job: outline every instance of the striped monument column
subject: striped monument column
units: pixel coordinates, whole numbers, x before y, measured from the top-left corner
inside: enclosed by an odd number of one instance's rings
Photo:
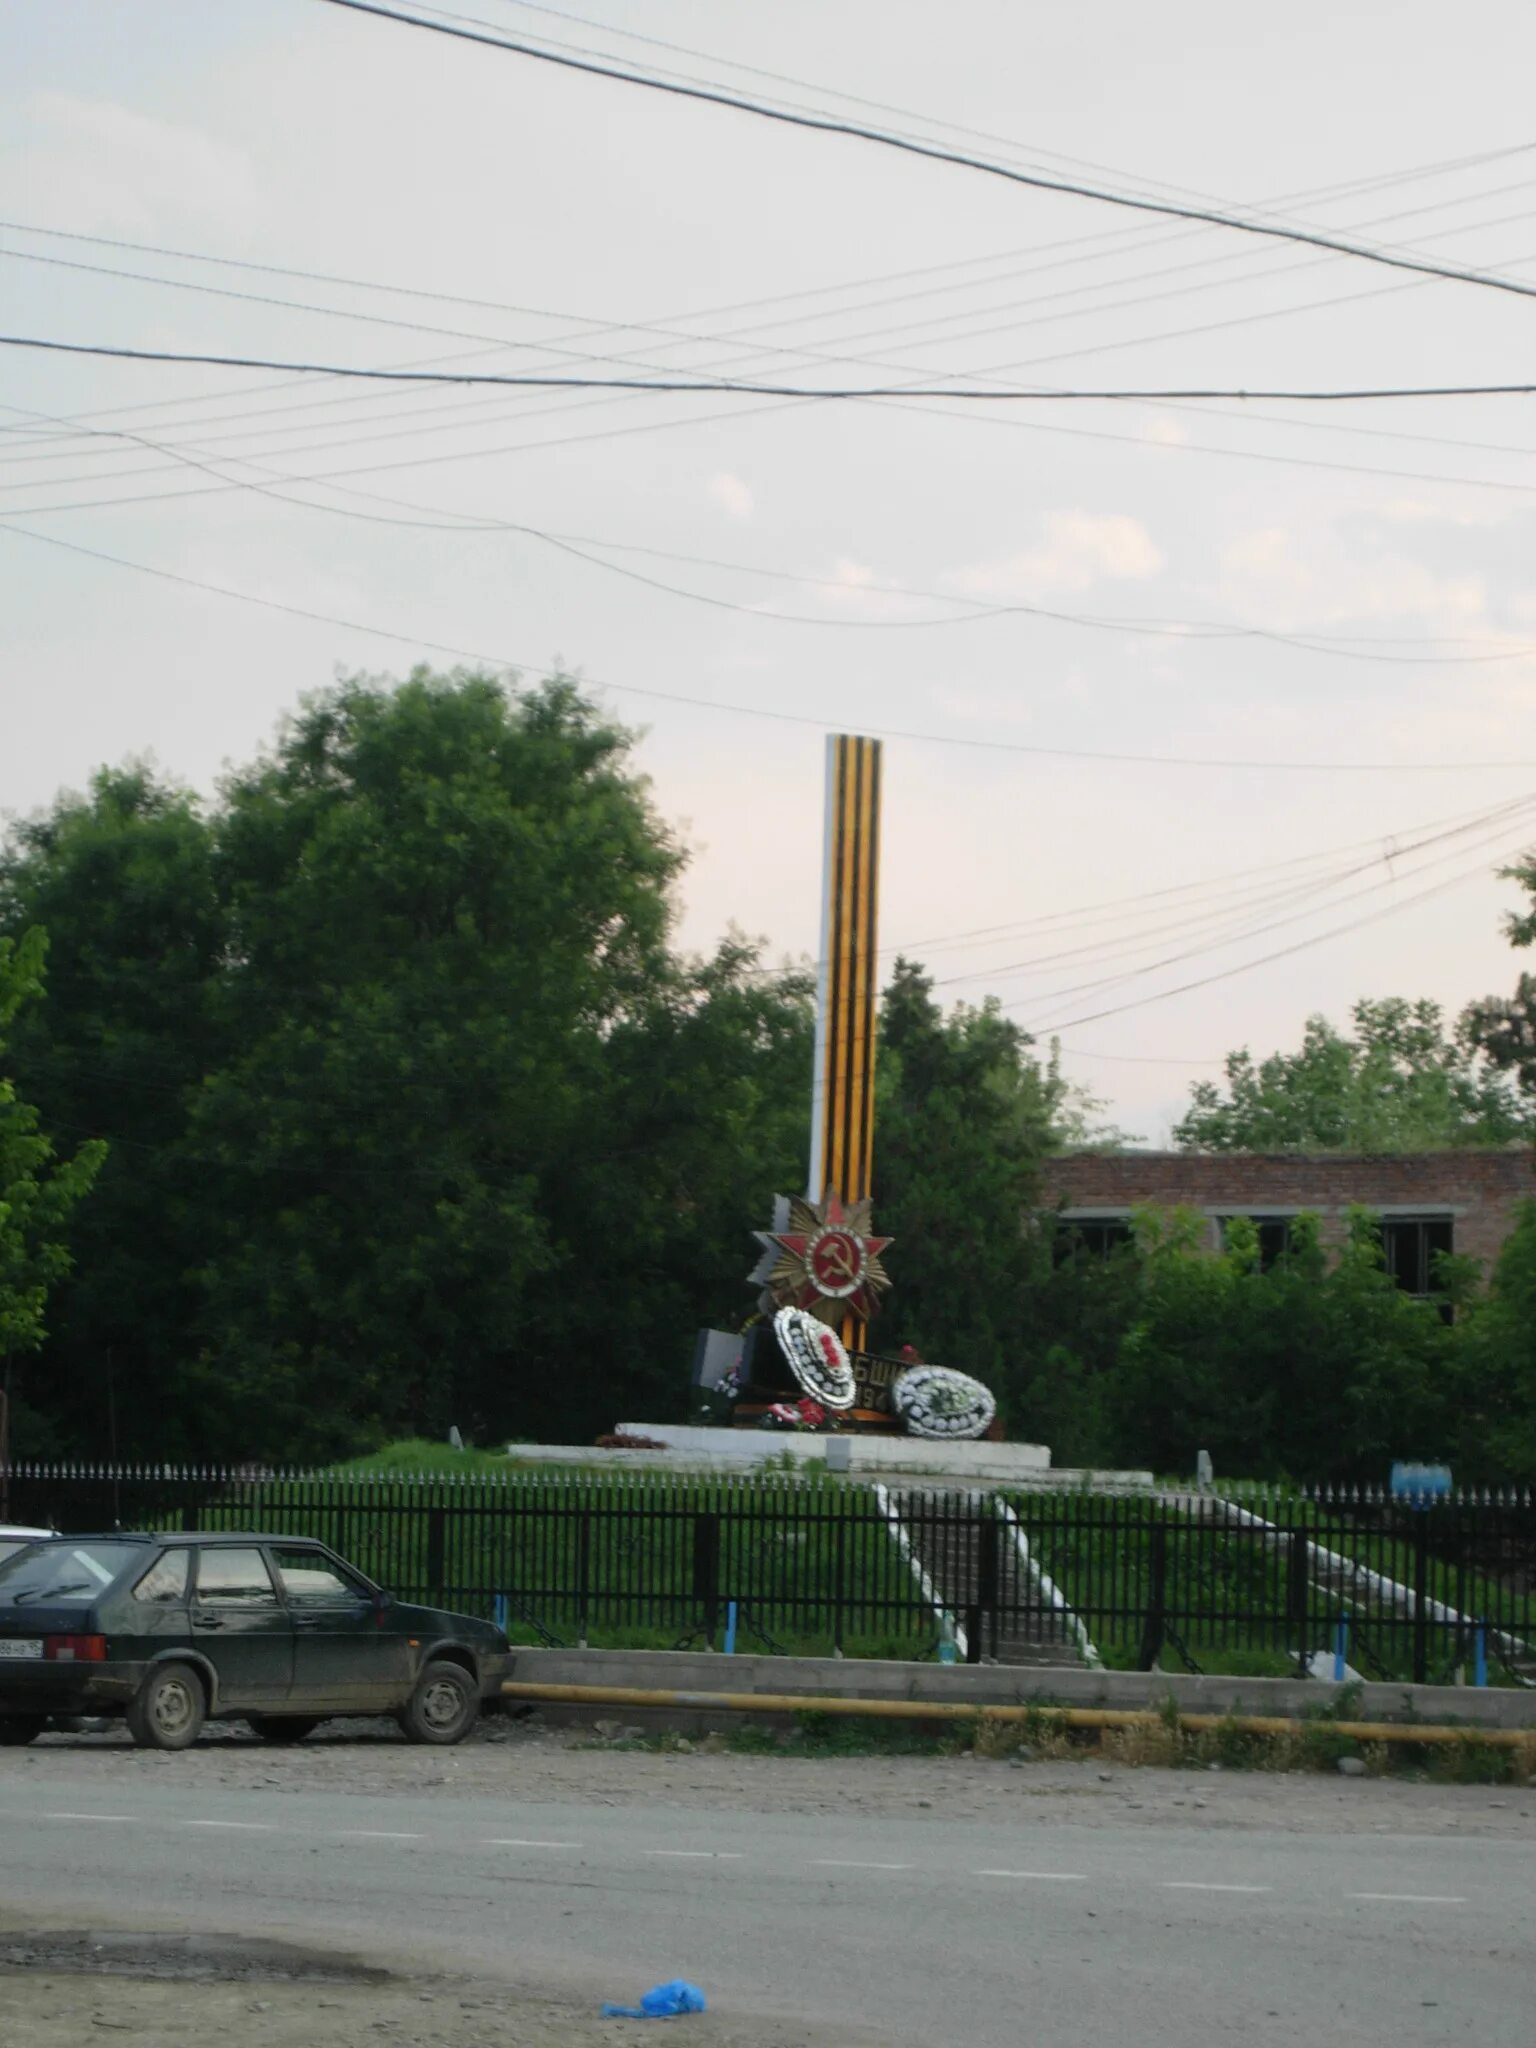
[[[807,1199],[817,1203],[830,1191],[847,1207],[872,1197],[879,859],[882,742],[849,735],[829,735],[827,745],[823,904],[815,1046],[812,1122]],[[860,1314],[845,1314],[839,1332],[850,1351],[867,1349],[867,1325]]]

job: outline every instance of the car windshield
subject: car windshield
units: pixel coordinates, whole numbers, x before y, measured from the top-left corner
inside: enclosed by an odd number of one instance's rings
[[[142,1546],[100,1540],[33,1542],[0,1562],[0,1605],[63,1601],[84,1603],[109,1586],[130,1561],[144,1557]]]

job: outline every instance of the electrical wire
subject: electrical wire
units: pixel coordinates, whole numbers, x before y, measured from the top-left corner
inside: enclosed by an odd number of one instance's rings
[[[857,590],[951,604],[962,609],[931,618],[853,619],[770,610],[678,586],[588,552],[592,547],[639,553],[849,593],[851,587],[835,578],[797,575],[586,536],[561,534],[526,523],[505,521],[463,523],[389,519],[383,523],[446,531],[507,532],[540,541],[593,567],[678,598],[762,620],[837,630],[922,630],[1012,616],[1036,618],[1089,630],[1122,632],[1132,636],[1180,640],[1254,640],[1329,658],[1399,665],[1481,665],[1525,659],[1536,654],[1536,646],[1503,647],[1489,654],[1448,654],[1437,641],[1432,652],[1394,653],[1383,651],[1382,637],[1289,633],[1263,627],[1207,621],[1125,619],[1020,603],[991,603],[957,594],[890,585],[859,585]],[[316,502],[253,479],[238,479],[202,460],[187,444],[172,449],[126,429],[94,430],[160,452],[213,478],[302,509],[365,519],[374,516]],[[282,482],[285,476],[245,457],[227,457]],[[387,503],[408,503],[374,493],[355,493]],[[1372,638],[1371,646],[1350,644],[1358,638]]]
[[[313,282],[317,281],[382,292],[415,296],[407,287],[396,287],[273,265],[245,264],[240,260],[187,251],[123,241],[119,238],[94,235],[78,235],[71,231],[38,228],[25,223],[0,222],[0,228],[111,247],[119,247],[164,255],[175,260],[217,264],[222,267],[247,268],[266,274],[294,276]],[[595,358],[590,352],[573,351],[556,346],[559,341],[626,331],[645,332],[661,337],[664,352],[676,346],[707,346],[717,341],[733,339],[737,334],[762,333],[764,322],[740,329],[719,331],[707,336],[682,332],[673,327],[664,327],[654,323],[615,323],[595,330],[589,323],[549,342],[508,343],[507,347],[570,358],[585,362],[605,359],[600,351]],[[226,293],[223,287],[202,285],[193,281],[163,278],[151,273],[122,271],[99,265],[73,266],[92,271],[170,287],[239,298],[255,298],[258,303],[271,303],[291,309],[345,314],[344,309],[317,307],[308,302],[278,299],[243,293]],[[798,360],[847,366],[862,360],[845,354],[782,344],[764,344],[763,348],[755,351],[736,351],[748,362],[762,362],[765,349],[769,361],[788,355]],[[888,328],[865,329],[852,335],[840,337],[838,347],[843,350],[850,343],[874,337],[888,338],[894,334],[909,334],[925,326],[942,325],[973,318],[977,309],[968,309],[962,312],[935,316],[916,322],[903,323],[896,331]],[[1302,306],[1273,309],[1175,332],[1179,334],[1198,333],[1278,317],[1341,303],[1336,299],[1305,302]],[[1144,293],[1095,310],[1099,312],[1120,310],[1152,299],[1203,291],[1227,284],[1268,281],[1264,279],[1210,279],[1178,287],[1172,292]],[[993,332],[1004,331],[1060,319],[1086,317],[1086,313],[1068,309],[1038,315],[1026,321],[1009,321],[997,326],[971,330],[954,338],[962,341],[979,338]],[[1223,257],[1198,259],[1194,262],[1162,267],[1155,271],[1141,273],[1134,282],[1179,274],[1191,268],[1206,268],[1239,260],[1250,260],[1252,252],[1229,253]],[[1429,206],[1377,217],[1378,221],[1404,218],[1425,211],[1434,211],[1494,196],[1485,192],[1458,199],[1431,202]],[[935,292],[960,288],[952,286],[930,287],[915,293],[903,293],[882,300],[866,301],[859,310],[866,311],[917,297],[931,296]],[[1046,301],[1063,296],[1077,296],[1086,291],[1103,289],[1114,284],[1117,280],[1108,280],[1096,285],[1078,285],[1042,295]],[[1135,337],[1132,341],[1088,345],[1085,349],[1069,353],[1095,353],[1104,348],[1116,348],[1169,338],[1165,335]],[[26,251],[0,251],[0,255],[30,261],[55,262],[66,260],[42,256]],[[11,458],[12,464],[56,460],[45,451]],[[271,432],[264,424],[271,417],[269,411],[223,416],[235,419],[254,417],[264,422],[262,431]],[[954,373],[963,381],[979,381],[987,375],[987,370]],[[311,410],[332,401],[312,400],[299,407],[285,407],[278,410]],[[439,412],[451,412],[457,417],[464,410],[451,403],[426,409]],[[1032,359],[1036,363],[1061,360],[1060,352]],[[1012,303],[1026,306],[1040,303],[1042,294]],[[728,368],[731,358],[703,366],[715,370]],[[1407,286],[1389,286],[1386,290],[1421,289],[1421,285],[1415,281]],[[396,413],[395,417],[419,416],[422,408],[408,408],[403,415]],[[1305,263],[1288,267],[1292,269],[1312,268],[1319,259],[1309,259]],[[1469,226],[1483,228],[1504,224],[1500,222],[1480,221]],[[1439,231],[1443,234],[1459,234],[1469,230],[1464,227]],[[1495,444],[1480,444],[1502,454],[1510,451]],[[836,316],[840,308],[813,317],[820,319]],[[454,295],[434,293],[427,295],[437,299],[452,299]],[[545,309],[539,309],[542,317],[563,317]],[[1041,266],[1033,266],[1018,275],[1031,275]],[[462,302],[479,305],[496,302],[466,300]],[[633,361],[635,352],[631,351],[622,360]],[[68,435],[50,437],[55,440],[76,438]],[[1353,294],[1370,298],[1378,293]],[[1004,365],[1003,368],[1024,367],[1028,365]],[[376,321],[379,316],[367,315],[361,316]],[[1057,268],[1058,264],[1046,264],[1045,269]],[[243,435],[217,438],[250,438]],[[291,432],[296,430],[279,428],[278,432]],[[1416,437],[1405,434],[1400,437],[1406,440]],[[790,316],[802,321],[805,315]],[[906,367],[887,363],[885,367]],[[988,311],[1006,310],[995,306]],[[501,353],[499,348],[493,348],[492,353]],[[1448,437],[1423,437],[1438,440]],[[504,310],[528,310],[508,307]],[[438,333],[451,330],[430,330]],[[615,360],[610,353],[606,360]]]
[[[1469,772],[1513,772],[1536,768],[1536,761],[1512,756],[1490,761],[1294,761],[1272,758],[1208,757],[1050,746],[859,723],[861,731],[872,737],[1032,757],[1137,765],[1295,773],[1439,774]],[[489,667],[555,680],[563,673],[503,655],[495,655],[298,606],[126,558],[0,520],[0,531],[163,580],[312,622],[335,626]],[[705,698],[638,685],[591,679],[591,686],[655,701],[827,732],[833,729],[827,718]]]
[[[1250,960],[1165,990],[1066,1020],[1061,1023],[1030,1028],[1042,1031],[1070,1030],[1101,1019],[1159,1003],[1226,980],[1296,954],[1340,936],[1345,936],[1488,873],[1489,863],[1484,858],[1467,869],[1424,890],[1345,923]],[[1022,1006],[1015,1003],[1001,1005],[1005,1010]]]
[[[940,264],[911,267],[864,278],[727,303],[710,309],[711,317],[826,298],[850,290],[919,278],[931,278],[1027,255],[1037,256],[1064,248],[1072,252],[1051,263],[1033,265],[1007,275],[1020,276],[1077,264],[1107,260],[1120,252],[1119,246],[1133,240],[1136,247],[1148,246],[1144,224],[1107,231],[1084,237],[1077,235],[974,258],[951,259]],[[1470,157],[1437,160],[1343,184],[1306,188],[1279,196],[1274,205],[1314,200],[1332,203],[1449,174],[1488,161],[1536,148],[1536,143]],[[390,292],[433,301],[522,313],[533,310],[503,302],[387,285],[325,273],[315,273],[99,237],[94,239],[146,253],[164,254],[191,261],[201,261],[347,286],[351,288]],[[147,410],[165,410],[220,401],[208,393],[96,409],[77,418],[103,418]],[[349,392],[332,400],[307,398],[298,405],[276,410],[293,410],[340,404],[353,405],[376,402],[378,394]],[[942,285],[930,284],[923,293],[898,295],[898,300],[866,301],[867,307],[948,291],[980,288],[993,279]],[[625,329],[627,323],[611,323],[596,328],[588,321],[573,333],[554,337],[560,341],[594,337]],[[245,388],[249,395],[304,386],[303,378]],[[1164,244],[1199,237],[1205,230],[1187,229],[1154,238]],[[800,321],[836,316],[838,308],[819,313],[788,316]],[[764,322],[754,328],[728,330],[733,333],[762,332]],[[650,323],[641,331],[660,331],[658,323]],[[60,231],[34,229],[27,231],[55,233]],[[769,326],[785,324],[780,321],[765,323]],[[1451,199],[1445,205],[1462,203]]]
[[[1067,996],[1083,996],[1127,985],[1207,953],[1223,951],[1242,940],[1281,930],[1319,915],[1319,909],[1332,909],[1398,886],[1401,879],[1391,858],[1387,859],[1388,874],[1338,898],[1336,904],[1320,906],[1313,903],[1282,916],[1261,919],[1258,923],[1245,922],[1243,916],[1228,924],[1225,930],[1144,965],[1036,992],[1032,997],[1020,998],[1007,1007],[1019,1007],[1025,1003],[1056,1002]],[[1512,819],[1523,819],[1522,830],[1528,829],[1534,801],[1526,796],[1491,812],[1478,822],[1438,836],[1424,845],[1462,840],[1496,818],[1499,823],[1477,843],[1490,846],[1506,834]],[[1466,849],[1455,846],[1405,871],[1409,879],[1457,858]],[[1326,880],[1299,893],[1314,897],[1336,884]],[[1147,949],[1138,943],[1124,950],[1127,958]],[[1357,873],[1380,863],[1364,863]]]
[[[272,369],[297,374],[387,382],[588,391],[620,391],[659,395],[735,395],[815,400],[935,399],[984,403],[1111,401],[1158,403],[1204,401],[1350,402],[1455,397],[1529,396],[1536,393],[1536,383],[1298,388],[1231,387],[972,389],[922,385],[809,387],[745,380],[555,376],[536,373],[430,372],[303,362],[254,356],[133,348],[0,333],[0,346],[113,359],[211,367]],[[354,5],[360,0],[322,0],[322,4]]]
[[[1340,255],[1526,297],[1536,297],[1536,286],[1496,274],[1436,264],[1304,228],[1253,218],[1211,207],[1196,206],[1054,178],[856,124],[755,102],[740,95],[637,73],[616,65],[536,47],[532,44],[394,10],[371,0],[320,0],[325,4],[622,83],[743,112],[774,122],[866,142],[1040,190],[1146,213],[1319,248]]]
[[[1116,935],[938,979],[933,985],[941,989],[979,980],[995,985],[1002,978],[1071,960],[1084,960],[1099,956],[1125,958],[1153,948],[1161,937],[1174,933],[1191,935],[1213,922],[1224,929],[1187,953],[1165,957],[1154,964],[1158,968],[1231,942],[1233,936],[1242,937],[1279,928],[1313,912],[1310,908],[1285,917],[1264,919],[1256,928],[1247,922],[1255,910],[1275,910],[1295,902],[1309,900],[1377,867],[1387,866],[1389,884],[1395,877],[1395,867],[1428,848],[1463,839],[1498,820],[1500,828],[1512,817],[1526,815],[1536,808],[1536,796],[1528,793],[1481,812],[1463,822],[1404,843],[1398,843],[1324,874],[1237,893],[1232,899],[1155,925],[1140,924],[1133,942]],[[1105,984],[1083,983],[1045,992],[1053,997]]]

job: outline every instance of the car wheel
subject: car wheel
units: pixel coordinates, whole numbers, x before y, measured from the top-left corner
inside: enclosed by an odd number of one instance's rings
[[[37,1715],[0,1715],[0,1746],[23,1746],[34,1740],[43,1730],[46,1724],[46,1717]]]
[[[190,1666],[175,1663],[158,1666],[152,1671],[126,1709],[126,1723],[135,1745],[165,1750],[182,1750],[192,1745],[203,1727],[207,1703],[202,1681]]]
[[[479,1714],[479,1691],[473,1678],[461,1666],[444,1660],[430,1663],[422,1673],[412,1697],[398,1717],[403,1732],[411,1742],[444,1745],[460,1742],[474,1726]]]
[[[276,1744],[292,1744],[304,1740],[319,1724],[320,1717],[287,1716],[264,1716],[247,1716],[249,1728],[264,1741]]]

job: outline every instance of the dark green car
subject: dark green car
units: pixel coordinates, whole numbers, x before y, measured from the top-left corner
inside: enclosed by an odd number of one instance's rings
[[[136,1744],[163,1749],[186,1749],[209,1717],[243,1717],[265,1740],[296,1742],[329,1716],[391,1715],[412,1742],[447,1744],[462,1740],[498,1693],[508,1665],[509,1642],[500,1628],[476,1618],[398,1602],[318,1541],[265,1534],[193,1532],[162,1535],[66,1536],[31,1543],[0,1561],[0,1745],[29,1743],[55,1717],[123,1716]]]

